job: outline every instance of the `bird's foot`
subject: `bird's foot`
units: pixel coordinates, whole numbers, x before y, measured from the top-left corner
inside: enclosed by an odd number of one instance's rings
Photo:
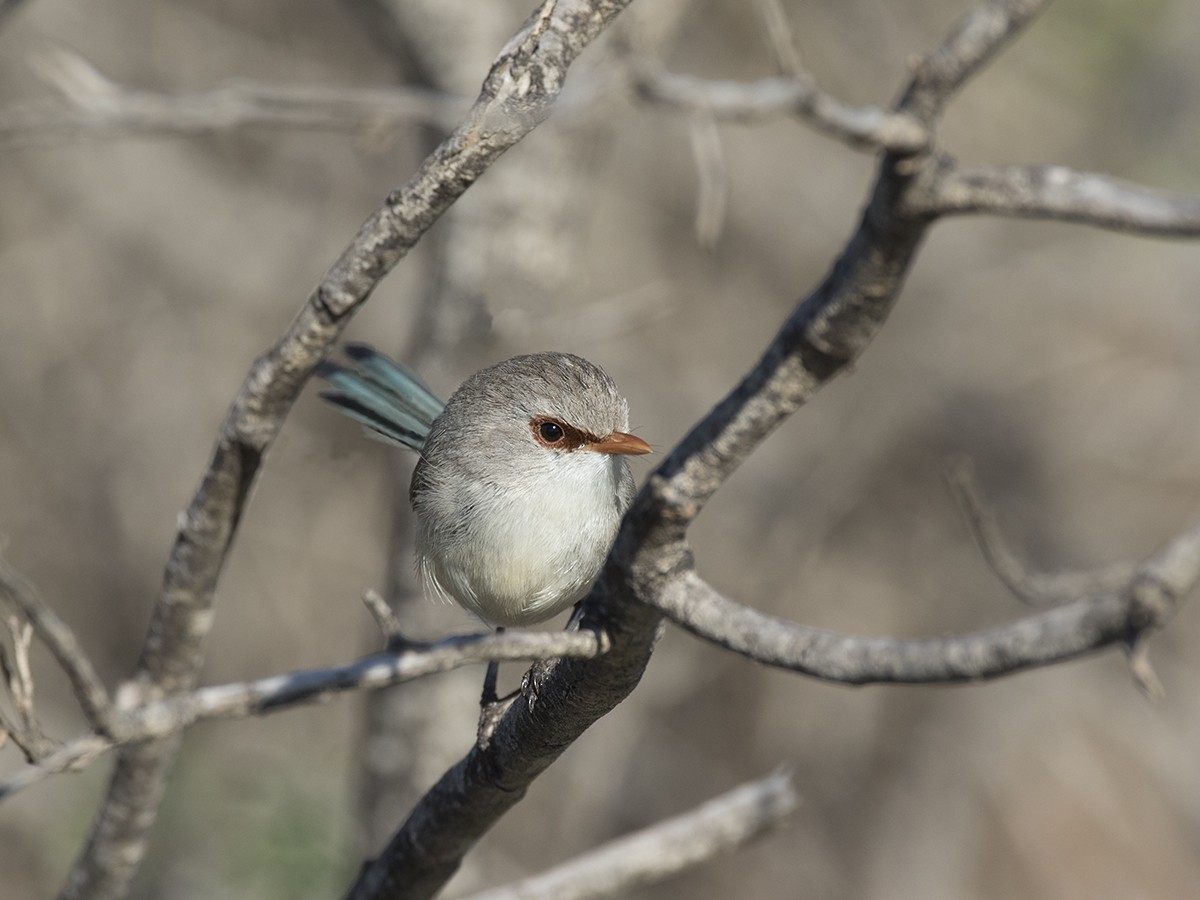
[[[509,709],[519,692],[515,691],[502,698],[495,697],[494,684],[491,699],[485,695],[481,701],[479,718],[478,722],[476,743],[479,749],[486,749],[490,744],[496,728],[500,720]]]

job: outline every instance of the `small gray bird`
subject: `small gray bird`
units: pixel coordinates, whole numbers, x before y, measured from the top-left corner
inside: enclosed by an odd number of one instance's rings
[[[417,517],[417,566],[431,595],[452,598],[492,626],[523,626],[542,621],[577,603],[586,594],[600,570],[635,491],[635,481],[624,456],[651,453],[649,444],[628,432],[628,407],[612,379],[599,367],[577,356],[551,351],[515,357],[478,372],[461,385],[444,406],[415,373],[365,344],[346,345],[351,364],[345,367],[325,361],[317,372],[333,388],[320,396],[373,431],[420,454],[411,482],[410,500]]]

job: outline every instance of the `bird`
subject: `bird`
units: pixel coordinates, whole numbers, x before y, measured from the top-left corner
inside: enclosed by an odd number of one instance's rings
[[[470,376],[444,404],[414,371],[364,343],[348,343],[344,348],[348,365],[323,360],[316,373],[330,386],[321,397],[381,438],[418,452],[408,497],[415,514],[417,568],[429,596],[452,600],[494,628],[521,627],[545,621],[581,601],[597,577],[635,493],[635,478],[625,457],[651,453],[651,445],[629,432],[628,404],[604,369],[570,352],[542,352],[508,358]]]

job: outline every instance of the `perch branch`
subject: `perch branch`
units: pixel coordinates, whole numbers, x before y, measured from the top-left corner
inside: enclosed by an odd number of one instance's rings
[[[0,800],[51,775],[83,768],[101,753],[119,746],[168,737],[201,720],[247,717],[280,711],[300,704],[322,702],[347,691],[379,689],[462,666],[491,661],[533,660],[550,657],[595,657],[607,651],[610,643],[605,635],[588,629],[568,632],[493,632],[456,636],[429,643],[405,642],[390,649],[344,665],[209,687],[163,697],[121,710],[111,721],[111,735],[87,735],[72,741],[0,785]]]

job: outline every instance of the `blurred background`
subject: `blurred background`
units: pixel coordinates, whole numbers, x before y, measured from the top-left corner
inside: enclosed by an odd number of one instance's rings
[[[969,453],[1015,549],[1038,568],[1085,567],[1147,555],[1197,516],[1200,505],[1200,247],[1051,224],[960,218],[934,228],[890,322],[851,375],[835,382],[772,437],[715,497],[692,532],[702,574],[734,598],[806,624],[855,633],[930,637],[1003,623],[1025,613],[986,569],[941,478],[946,453]],[[804,803],[787,827],[748,849],[629,896],[651,898],[1188,898],[1200,887],[1200,613],[1193,603],[1151,645],[1167,699],[1152,706],[1135,690],[1119,652],[978,686],[840,688],[761,668],[669,628],[637,692],[568,751],[469,857],[450,894],[520,878],[780,767],[791,768]],[[276,338],[361,222],[415,168],[437,131],[416,123],[352,129],[253,128],[123,138],[4,131],[0,145],[0,547],[71,625],[111,685],[133,671],[180,511],[206,463],[219,421],[253,359]],[[443,395],[486,362],[549,347],[576,352],[605,365],[629,398],[635,432],[665,451],[751,366],[790,308],[826,272],[857,218],[875,163],[789,120],[719,127],[729,194],[721,234],[707,247],[696,239],[697,180],[686,117],[632,99],[611,34],[573,68],[562,112],[503,158],[382,285],[347,333],[413,359]],[[139,898],[338,897],[412,801],[471,745],[481,670],[468,669],[367,700],[357,696],[250,720],[199,725],[188,732],[134,895]],[[27,0],[0,23],[0,124],[58,97],[39,72],[64,48],[125,88],[159,92],[198,92],[232,80],[337,88],[413,85],[468,98],[533,4],[525,2]],[[339,663],[379,646],[358,596],[369,586],[405,593],[411,550],[390,509],[406,489],[413,459],[370,440],[306,392],[269,458],[222,583],[203,684]],[[1064,0],[962,92],[946,118],[945,143],[964,162],[1057,162],[1179,191],[1200,192],[1200,5],[1188,0],[1129,3]],[[787,1],[785,9],[806,65],[829,91],[852,103],[885,105],[898,93],[909,60],[941,38],[965,2]],[[59,777],[0,804],[0,893],[11,900],[52,895],[89,829],[111,759]],[[681,72],[738,79],[775,73],[760,16],[740,0],[644,3],[622,22],[624,40]],[[35,659],[39,712],[52,735],[67,738],[83,727],[65,682],[40,651]],[[409,599],[400,615],[423,638],[476,628],[464,612]],[[12,746],[0,750],[0,775],[22,767]]]

